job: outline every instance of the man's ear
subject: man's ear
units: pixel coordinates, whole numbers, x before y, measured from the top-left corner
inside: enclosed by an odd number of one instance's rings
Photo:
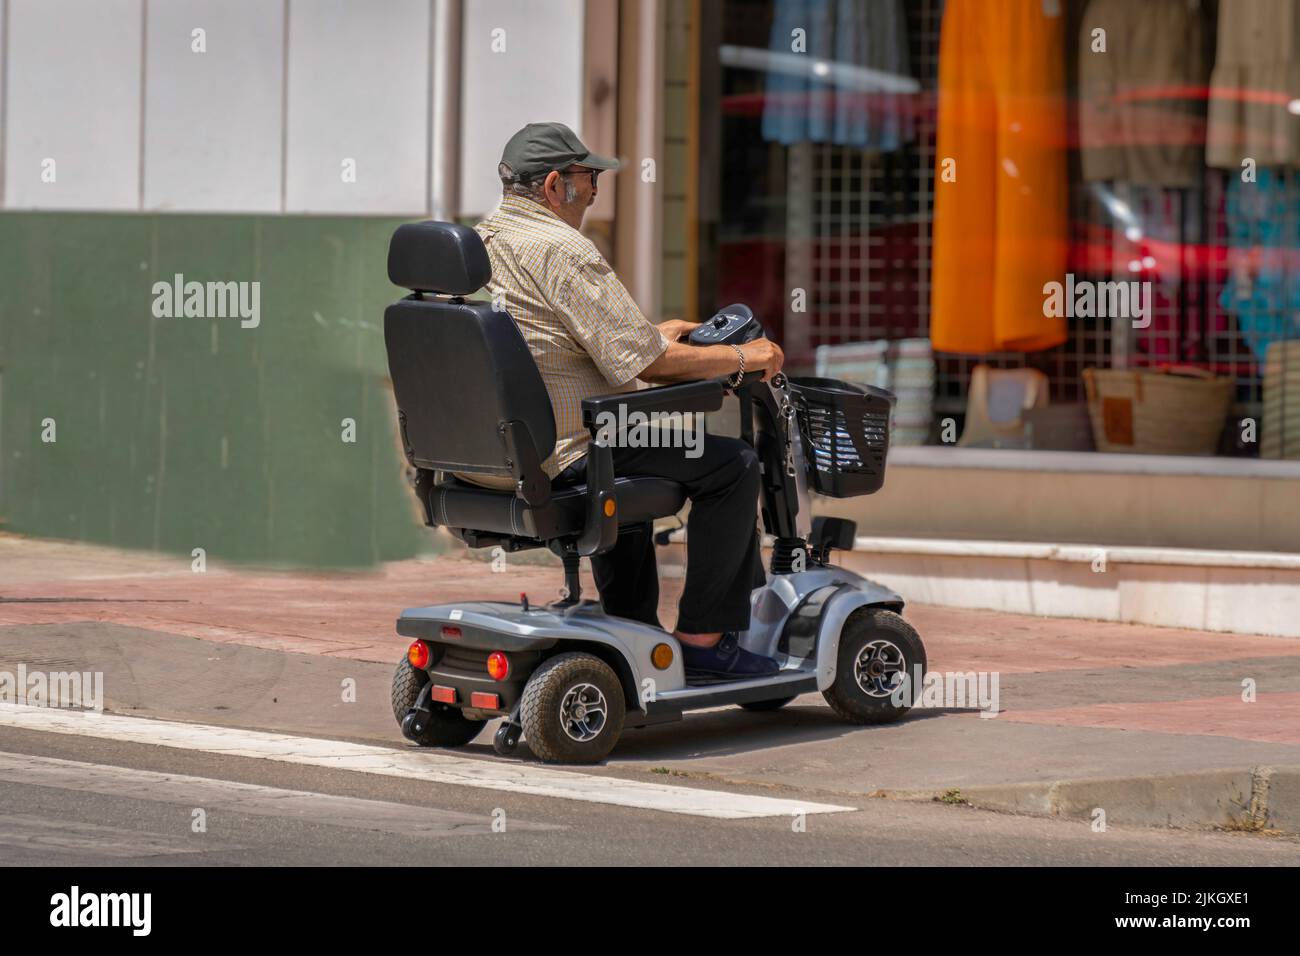
[[[543,194],[547,200],[557,206],[563,205],[564,192],[561,173],[553,170],[547,174],[543,182]]]

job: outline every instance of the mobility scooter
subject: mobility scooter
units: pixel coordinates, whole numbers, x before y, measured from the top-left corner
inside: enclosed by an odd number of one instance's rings
[[[900,614],[904,601],[890,590],[829,562],[831,551],[854,546],[854,522],[810,515],[809,488],[832,498],[869,494],[883,484],[892,394],[828,379],[775,377],[768,382],[696,381],[590,398],[582,403],[584,424],[592,430],[585,484],[555,490],[541,466],[556,444],[555,421],[542,378],[512,317],[489,302],[465,301],[490,279],[490,262],[478,234],[463,225],[424,222],[400,226],[390,240],[389,280],[412,293],[386,309],[384,332],[402,443],[427,527],[445,526],[472,548],[549,549],[561,558],[565,585],[555,603],[466,601],[404,610],[396,632],[412,641],[392,680],[392,709],[405,737],[422,746],[457,747],[471,742],[491,718],[504,717],[493,739],[498,754],[511,754],[522,738],[542,762],[593,763],[609,754],[624,729],[680,719],[685,711],[733,704],[755,711],[774,711],[806,692],[820,691],[839,718],[867,725],[897,720],[914,704],[926,666],[925,646]],[[686,502],[682,486],[665,478],[614,474],[609,436],[596,425],[611,413],[705,413],[719,410],[729,392],[739,404],[740,437],[754,445],[762,465],[762,522],[774,540],[768,584],[753,591],[751,626],[738,637],[741,648],[778,660],[781,670],[769,676],[708,683],[687,680],[679,644],[668,631],[603,613],[599,602],[581,599],[580,559],[612,548],[621,527],[677,514]],[[746,306],[725,308],[689,335],[694,344],[742,343],[763,335]],[[515,490],[497,490],[456,479],[451,473],[508,477]]]

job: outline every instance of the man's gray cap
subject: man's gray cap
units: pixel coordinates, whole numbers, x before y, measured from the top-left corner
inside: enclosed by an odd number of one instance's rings
[[[559,171],[576,164],[598,170],[614,170],[620,165],[617,160],[592,153],[569,127],[558,122],[530,123],[512,136],[504,148],[501,162],[509,166],[517,181],[527,182],[543,177],[553,170]]]

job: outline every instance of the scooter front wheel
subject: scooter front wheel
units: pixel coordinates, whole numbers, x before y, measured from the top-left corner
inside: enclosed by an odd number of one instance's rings
[[[607,756],[620,737],[625,717],[624,693],[617,674],[603,661],[591,654],[576,652],[561,654],[546,660],[534,673],[524,688],[520,709],[520,720],[528,746],[536,756],[546,763],[595,763]]]
[[[920,691],[920,678],[924,675],[927,665],[925,648],[915,629],[897,613],[881,608],[866,608],[854,613],[845,623],[840,637],[835,680],[822,694],[836,714],[844,720],[862,724],[876,724],[892,722],[907,713]]]

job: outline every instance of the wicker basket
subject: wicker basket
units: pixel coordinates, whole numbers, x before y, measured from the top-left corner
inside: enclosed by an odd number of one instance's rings
[[[1084,375],[1094,439],[1098,451],[1178,455],[1214,455],[1232,401],[1233,381],[1192,367],[1177,366],[1162,371],[1085,369]]]

